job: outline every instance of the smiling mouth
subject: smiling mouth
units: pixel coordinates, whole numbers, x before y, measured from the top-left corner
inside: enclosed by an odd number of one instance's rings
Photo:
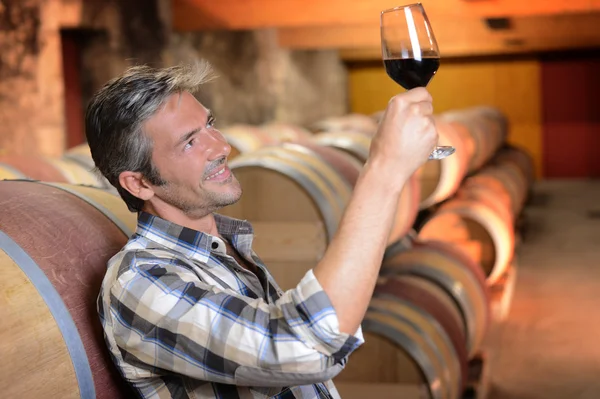
[[[210,180],[225,173],[226,169],[226,166],[224,166],[217,172],[212,174],[205,178],[205,180]]]
[[[219,181],[223,179],[227,179],[230,174],[229,169],[227,165],[227,161],[225,157],[223,157],[213,163],[217,165],[211,169],[209,175],[204,178],[204,181],[210,181],[212,180]]]

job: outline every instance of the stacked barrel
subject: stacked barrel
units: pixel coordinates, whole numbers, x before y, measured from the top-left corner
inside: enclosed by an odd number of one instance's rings
[[[467,364],[481,349],[490,321],[489,286],[500,278],[512,260],[515,244],[514,226],[524,206],[534,175],[531,160],[523,151],[505,144],[509,125],[501,112],[485,106],[443,113],[435,117],[441,145],[453,145],[458,151],[444,160],[427,162],[407,183],[400,197],[376,289],[362,325],[366,340],[336,380],[367,383],[406,383],[424,385],[432,398],[460,398],[468,377]],[[0,182],[0,193],[9,209],[0,216],[0,266],[6,276],[0,286],[0,308],[7,327],[1,331],[3,339],[16,343],[7,358],[12,370],[6,376],[18,392],[51,391],[53,396],[84,395],[95,390],[98,397],[118,397],[123,390],[103,346],[100,326],[94,318],[95,302],[106,261],[122,246],[135,227],[135,219],[105,179],[97,174],[86,144],[67,151],[62,158],[0,156],[0,179],[17,179]],[[255,230],[254,247],[284,290],[295,286],[303,275],[317,264],[337,230],[361,170],[369,155],[370,142],[377,130],[380,113],[370,116],[356,114],[326,119],[307,127],[272,122],[261,126],[237,125],[221,129],[232,148],[229,165],[244,189],[241,200],[220,212],[252,222]],[[7,300],[15,294],[20,298],[35,298],[39,315],[29,317],[23,309],[30,302]],[[53,345],[31,346],[31,337],[41,334]],[[49,388],[47,370],[60,373]]]
[[[62,157],[0,155],[0,179],[29,179],[50,182],[64,183],[96,187],[116,192],[113,186],[96,170],[88,145],[84,143],[75,147],[68,149]],[[304,140],[312,136],[311,132],[301,126],[272,122],[260,126],[246,125],[241,124],[228,127],[226,137],[232,148],[230,158],[234,158],[241,154],[254,151],[265,146],[276,145],[289,141]]]
[[[1,347],[0,383],[3,397],[38,398],[42,397],[65,398],[77,397],[94,398],[129,398],[133,396],[112,363],[104,342],[102,329],[96,308],[96,301],[105,272],[107,261],[124,245],[136,226],[136,216],[129,212],[121,199],[108,191],[87,186],[24,180],[0,180],[0,196],[3,206],[0,216],[0,317],[2,321],[0,329]]]
[[[521,214],[533,179],[533,167],[530,159],[520,150],[513,148],[502,148],[487,166],[464,180],[454,196],[438,208],[420,228],[419,237],[426,239],[442,240],[470,250],[472,257],[479,262],[486,275],[488,284],[494,284],[504,275],[513,260],[515,249],[515,224]]]
[[[64,183],[96,187],[116,192],[114,188],[99,172],[95,171],[95,166],[89,148],[87,144],[83,144],[66,151],[63,157],[58,158],[54,157],[34,156],[4,155],[0,156],[0,180],[5,179],[29,179],[49,182]]]
[[[368,156],[371,138],[377,126],[371,119],[371,132],[353,130],[315,133],[307,137],[288,138],[283,142],[273,145],[268,144],[253,151],[242,153],[230,161],[229,166],[241,184],[244,192],[240,201],[221,211],[229,216],[250,220],[257,232],[255,243],[257,252],[264,258],[275,278],[284,289],[294,287],[305,273],[316,265],[336,231],[352,192],[353,187]],[[405,187],[400,198],[389,240],[390,244],[405,237],[412,228],[419,210],[419,179],[414,175]],[[230,130],[226,128],[222,131],[227,138],[231,135]]]
[[[432,398],[460,398],[466,381],[467,363],[480,351],[490,320],[490,300],[488,288],[502,277],[513,260],[515,245],[515,221],[519,218],[534,178],[533,163],[524,151],[506,144],[509,123],[499,110],[489,107],[476,107],[441,114],[435,117],[441,145],[452,145],[457,149],[455,154],[440,161],[427,162],[417,173],[420,188],[419,205],[425,220],[415,224],[416,232],[390,244],[384,258],[379,281],[363,323],[366,342],[356,353],[336,381],[358,383],[410,383],[427,385]],[[346,149],[352,148],[356,134],[365,131],[363,121],[353,130],[338,117],[316,124],[328,128],[328,133],[316,133],[322,143]],[[352,133],[342,137],[341,127]],[[371,117],[378,120],[383,113],[377,113]],[[353,114],[347,121],[358,120]]]
[[[508,121],[499,110],[489,107],[474,107],[435,115],[441,145],[452,145],[457,149],[455,154],[440,161],[428,161],[408,182],[400,199],[378,283],[363,323],[366,343],[357,350],[336,381],[358,383],[405,383],[425,385],[433,398],[459,398],[467,381],[467,363],[479,353],[490,322],[490,298],[488,289],[504,272],[512,260],[514,249],[514,223],[523,207],[528,189],[533,182],[532,160],[523,151],[507,145]],[[257,250],[284,289],[293,287],[305,272],[316,265],[336,231],[358,175],[369,154],[370,141],[377,130],[381,112],[371,116],[354,114],[326,119],[307,127],[312,136],[288,137],[278,143],[260,140],[260,145],[232,159],[229,164],[243,186],[244,194],[238,203],[223,210],[228,215],[251,220],[255,225]],[[231,133],[241,136],[242,132],[236,128]],[[224,135],[232,136],[225,127]]]
[[[425,385],[431,398],[461,398],[468,379],[468,362],[478,354],[487,330],[489,321],[489,299],[485,278],[478,265],[461,251],[445,243],[432,241],[426,242],[414,241],[393,246],[386,256],[374,294],[362,324],[365,343],[354,352],[345,369],[335,380],[340,383]]]
[[[136,215],[130,212],[109,182],[96,171],[88,146],[84,144],[66,151],[63,157],[23,156],[7,154],[0,156],[0,197],[4,206],[0,216],[0,317],[2,321],[0,337],[4,343],[0,352],[2,359],[0,383],[4,397],[47,397],[128,398],[134,396],[114,366],[106,347],[96,305],[107,262],[125,244],[136,228]]]

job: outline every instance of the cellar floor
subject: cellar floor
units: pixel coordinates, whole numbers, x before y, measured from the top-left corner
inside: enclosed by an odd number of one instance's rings
[[[489,399],[600,399],[600,180],[556,181],[540,181],[534,186],[532,199],[525,209],[526,225],[523,234],[523,242],[517,252],[518,272],[510,313],[504,322],[493,326],[487,339],[490,379]]]

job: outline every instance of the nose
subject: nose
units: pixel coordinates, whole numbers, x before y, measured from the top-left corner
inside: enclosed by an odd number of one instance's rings
[[[212,156],[209,158],[216,159],[223,157],[223,156],[228,157],[231,151],[231,147],[222,133],[218,130],[214,128],[210,130],[211,144],[209,150]]]

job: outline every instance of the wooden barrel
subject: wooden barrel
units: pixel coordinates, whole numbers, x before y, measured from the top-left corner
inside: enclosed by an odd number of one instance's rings
[[[107,180],[104,177],[100,176],[91,169],[76,162],[68,159],[48,158],[47,160],[54,166],[61,171],[61,172],[65,177],[68,183],[78,185],[87,185],[105,189],[111,187]]]
[[[428,386],[430,398],[460,399],[464,377],[461,361],[466,362],[456,351],[448,334],[438,319],[424,309],[425,305],[430,308],[443,305],[432,296],[428,296],[426,291],[400,283],[387,285],[375,294],[363,319],[362,327],[366,342],[353,353],[353,359],[337,377],[334,382],[345,382],[379,384],[386,383],[402,383]],[[406,287],[410,288],[405,292]]]
[[[93,160],[89,146],[87,143],[85,143],[80,145],[67,149],[64,154],[63,158],[76,162],[83,166],[89,170],[93,170],[95,168],[95,164]]]
[[[383,263],[390,261],[396,257],[401,253],[415,249],[423,249],[426,251],[436,251],[440,253],[445,257],[457,263],[461,268],[465,268],[475,279],[481,289],[483,296],[483,301],[489,309],[491,300],[485,273],[483,271],[479,263],[476,262],[471,255],[471,249],[467,246],[458,246],[443,241],[433,240],[421,240],[415,233],[404,238],[389,246],[386,250]],[[486,319],[483,321],[486,326],[489,324],[489,313],[486,313]]]
[[[336,169],[317,153],[302,146],[286,143],[279,146],[266,147],[260,150],[260,155],[277,157],[281,159],[286,159],[306,167],[321,176],[327,187],[331,193],[336,206],[334,216],[336,220],[335,226],[328,230],[328,235],[331,239],[337,230],[337,225],[344,211],[352,191],[352,187],[343,176],[338,173]]]
[[[529,155],[524,150],[514,147],[508,147],[503,148],[499,151],[492,160],[491,164],[500,168],[505,174],[503,181],[511,193],[511,197],[513,200],[513,212],[517,216],[522,209],[525,203],[530,197],[533,184],[535,180],[535,173],[533,161]]]
[[[508,195],[510,201],[506,210],[512,214],[511,219],[514,219],[520,212],[524,205],[528,191],[528,186],[526,178],[515,164],[502,164],[498,163],[489,165],[485,167],[478,173],[465,181],[465,189],[470,189],[481,182],[481,178],[486,178],[495,180],[498,184],[502,186],[503,191]],[[498,192],[497,188],[495,191]]]
[[[371,139],[369,136],[356,132],[347,131],[343,132],[318,133],[314,135],[314,141],[320,145],[336,148],[346,152],[358,159],[364,164],[367,160],[369,156],[369,151]]]
[[[473,260],[469,253],[468,248],[464,247],[457,247],[447,242],[435,240],[421,240],[416,234],[406,237],[398,241],[387,247],[384,256],[384,263],[392,259],[401,253],[416,248],[424,248],[428,250],[435,250],[444,254],[445,257],[451,258],[460,263],[462,267],[467,269],[474,277],[482,288],[485,296],[485,302],[489,304],[490,300],[487,286],[486,277],[479,264]]]
[[[8,166],[22,175],[28,178],[42,181],[55,182],[63,182],[72,184],[87,185],[102,188],[107,188],[107,183],[105,179],[79,163],[67,158],[62,159],[58,158],[44,157],[16,156],[2,156],[0,159],[0,165]]]
[[[395,242],[407,234],[412,228],[419,212],[420,194],[420,179],[416,172],[407,182],[401,194],[394,220],[393,226],[389,238],[389,243]],[[351,155],[364,164],[368,158],[371,138],[363,134],[354,132],[333,132],[316,134],[314,140],[317,144],[328,147],[332,147],[346,152]]]
[[[439,145],[446,146],[455,146],[456,152],[451,156],[435,162],[426,162],[420,169],[418,173],[420,181],[421,192],[420,197],[420,209],[425,209],[430,207],[449,198],[455,193],[467,174],[469,166],[475,150],[475,145],[473,139],[466,128],[461,124],[454,122],[446,121],[441,118],[436,118],[436,126],[439,136]]]
[[[490,164],[465,180],[453,199],[444,204],[425,223],[420,229],[419,236],[424,239],[435,239],[451,242],[458,246],[470,245],[474,242],[479,244],[479,251],[470,253],[481,265],[490,284],[496,282],[505,272],[513,258],[515,242],[514,226],[526,200],[532,175],[528,175],[528,164],[526,160],[514,160],[509,153],[503,151],[499,158],[494,158]]]
[[[502,220],[509,221],[514,220],[514,215],[512,211],[513,201],[509,191],[497,175],[489,173],[479,173],[471,177],[466,180],[456,194],[454,199],[461,200],[475,201],[483,204],[499,215]]]
[[[466,175],[475,151],[475,143],[471,134],[465,126],[459,123],[444,119],[438,116],[436,119],[436,127],[439,134],[439,145],[448,146],[455,146],[456,152],[452,157],[448,157],[436,162],[427,162],[421,167],[417,173],[420,183],[420,200],[419,209],[425,209],[445,200],[453,195],[457,190]],[[371,119],[382,117],[383,111],[371,117]],[[365,133],[370,134],[375,134],[376,130]]]
[[[314,152],[279,146],[270,146],[238,157],[230,162],[230,168],[241,184],[243,191],[241,199],[235,204],[222,209],[219,213],[251,221],[256,232],[254,247],[269,267],[279,285],[284,289],[295,287],[307,270],[315,266],[323,255],[327,245],[337,230],[340,219],[351,194],[352,187],[335,169]]]
[[[20,171],[9,165],[0,163],[0,180],[7,179],[23,179],[28,177]]]
[[[106,262],[125,244],[127,237],[122,230],[132,231],[135,226],[135,215],[128,212],[124,203],[112,194],[94,188],[65,185],[60,186],[28,181],[2,181],[0,190],[5,212],[0,213],[0,267],[2,271],[0,282],[0,316],[2,320],[0,354],[0,383],[4,397],[46,398],[129,398],[134,396],[121,378],[108,353],[96,308],[96,301],[106,269]],[[119,227],[112,221],[124,216]]]
[[[407,306],[416,308],[421,313],[434,319],[430,321],[444,338],[444,342],[439,346],[443,348],[451,345],[451,349],[445,352],[450,354],[451,358],[445,362],[455,366],[458,379],[452,379],[451,384],[456,386],[461,393],[466,382],[468,357],[466,346],[467,338],[460,314],[460,310],[449,295],[440,287],[428,280],[417,276],[400,275],[381,279],[375,289],[374,298],[391,302],[390,307],[394,307],[395,303],[399,302]]]
[[[0,156],[0,166],[17,173],[21,175],[20,178],[25,177],[37,180],[53,182],[62,182],[67,183],[68,181],[61,171],[57,166],[48,161],[48,159],[44,157],[6,155],[4,156]]]
[[[126,237],[131,237],[134,233],[137,227],[137,218],[135,214],[128,210],[121,197],[109,191],[87,186],[75,185],[60,183],[42,183],[61,190],[77,197],[84,201],[99,211],[121,230]]]
[[[515,215],[518,215],[522,209],[525,203],[527,197],[529,186],[527,178],[521,169],[516,164],[509,162],[502,162],[497,164],[498,173],[499,172],[504,175],[503,177],[503,181],[511,194],[514,206],[512,210]]]
[[[468,167],[468,172],[473,172],[481,168],[486,162],[490,160],[498,149],[503,145],[506,140],[508,128],[508,122],[504,114],[499,110],[492,107],[479,106],[459,110],[446,112],[439,115],[441,119],[461,124],[467,129],[473,139],[475,146],[475,150]]]
[[[503,164],[510,163],[518,167],[527,180],[527,185],[530,186],[535,182],[535,168],[533,158],[523,148],[513,145],[507,145],[499,150],[494,157],[494,162]]]
[[[272,135],[262,130],[260,127],[251,125],[237,124],[222,129],[221,132],[224,136],[231,147],[231,152],[229,156],[229,160],[236,158],[238,155],[254,151],[265,146],[278,144],[279,140]]]
[[[480,263],[487,278],[488,283],[492,284],[498,280],[508,268],[513,257],[515,241],[513,222],[509,213],[499,213],[488,203],[472,198],[456,198],[444,204],[424,223],[419,232],[419,238],[426,240],[438,240],[452,243],[457,246],[478,244],[479,248],[478,253],[473,253],[474,259]]]
[[[443,326],[452,341],[461,362],[463,358],[468,359],[468,354],[466,351],[466,345],[468,341],[467,334],[464,324],[460,308],[451,296],[439,285],[427,279],[418,276],[408,275],[394,275],[396,276],[381,277],[378,283],[379,285],[377,289],[382,289],[384,283],[391,280],[398,281],[409,284],[413,287],[419,287],[420,293],[417,298],[411,299],[414,303],[423,302],[422,306],[425,310],[436,318]],[[435,302],[435,307],[430,304]],[[436,298],[434,299],[427,299],[430,297]]]
[[[415,241],[411,249],[405,249],[395,252],[387,251],[380,274],[384,277],[409,274],[430,280],[445,290],[459,307],[466,336],[466,346],[469,357],[473,356],[481,346],[486,333],[489,320],[489,295],[484,277],[478,267],[461,252],[442,242],[422,241]]]
[[[223,129],[222,132],[232,149],[229,159],[233,159],[239,155],[257,150],[262,147],[269,146],[291,141],[308,140],[312,137],[311,132],[301,127],[296,125],[277,122],[271,122],[260,126],[241,124],[233,125]]]
[[[261,130],[270,135],[278,142],[285,142],[306,140],[310,140],[313,134],[308,130],[300,126],[292,124],[279,122],[269,122],[271,123],[264,124],[260,126]]]
[[[315,132],[334,132],[343,131],[347,132],[349,131],[367,134],[367,135],[372,136],[375,134],[378,128],[378,121],[366,115],[355,113],[351,114],[327,118],[316,123],[311,126],[311,130]]]
[[[476,198],[490,206],[505,219],[515,220],[519,215],[526,201],[534,179],[533,164],[527,154],[520,150],[508,147],[500,150],[488,165],[464,181],[457,197],[466,198]]]
[[[351,187],[354,187],[363,167],[362,163],[348,154],[332,147],[327,147],[319,145],[311,141],[302,140],[282,144],[284,147],[301,151],[306,151],[314,153],[318,155],[341,175]]]
[[[85,169],[87,173],[93,175],[96,180],[97,180],[98,184],[91,184],[95,187],[102,188],[114,194],[118,195],[116,188],[102,175],[96,170],[96,166],[91,154],[90,148],[87,143],[85,143],[71,148],[66,151],[62,159],[70,163],[74,163]],[[85,184],[82,182],[75,182],[75,184]]]
[[[230,167],[238,179],[244,178],[245,168],[252,170],[258,166],[261,174],[267,170],[273,170],[302,186],[303,190],[309,193],[311,198],[316,204],[321,213],[321,218],[326,228],[326,235],[330,240],[335,233],[340,219],[351,194],[351,186],[326,162],[321,157],[314,153],[298,151],[297,147],[279,146],[268,146],[241,158],[231,163]],[[266,203],[265,194],[276,188],[268,184],[269,191],[262,190],[261,196]],[[250,194],[241,181],[245,194]],[[279,202],[280,198],[274,198]],[[285,212],[290,210],[286,207]]]

